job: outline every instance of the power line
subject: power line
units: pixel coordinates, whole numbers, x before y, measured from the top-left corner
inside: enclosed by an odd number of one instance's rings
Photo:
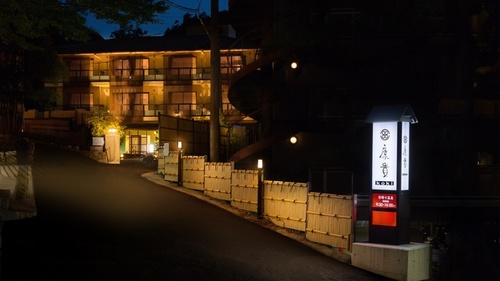
[[[187,7],[184,6],[176,3],[175,2],[166,0],[166,3],[171,6],[181,10],[187,11],[188,12],[199,13],[201,4],[201,1],[198,1],[198,8],[196,9],[191,8]]]

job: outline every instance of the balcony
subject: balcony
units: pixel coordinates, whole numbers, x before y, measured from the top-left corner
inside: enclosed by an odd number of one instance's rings
[[[93,70],[95,71],[87,70],[70,70],[69,73],[69,81],[72,82],[96,81],[109,81],[110,79],[110,75],[108,70]]]
[[[128,69],[104,70],[69,70],[69,78],[70,82],[97,81],[109,81],[113,78],[118,80],[123,79],[130,79],[148,81],[186,81],[207,80],[211,80],[211,70],[209,67],[195,68],[188,67],[190,68],[161,68],[139,69],[132,71]],[[240,66],[226,66],[221,68],[221,79],[224,81],[228,81],[233,74],[241,68]]]
[[[210,68],[168,68],[170,69],[166,69],[166,74],[167,72],[166,79],[167,81],[171,81],[194,80],[209,80],[210,78]]]
[[[98,71],[92,71],[92,76],[90,77],[90,81],[108,81],[110,80],[109,71],[107,70],[100,70]]]
[[[210,118],[209,105],[184,103],[186,104],[168,104],[146,105],[120,105],[118,109],[112,111],[112,113],[129,122],[157,122],[157,118],[158,114],[177,117],[185,119],[194,119],[200,121],[208,121]],[[229,103],[224,103],[222,106],[222,113],[229,120],[235,120],[241,122],[245,117]]]

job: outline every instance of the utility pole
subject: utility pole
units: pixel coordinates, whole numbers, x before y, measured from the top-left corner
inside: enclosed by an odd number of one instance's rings
[[[221,91],[220,68],[220,43],[219,20],[219,9],[218,0],[211,0],[211,26],[210,30],[211,52],[211,86],[210,91],[211,95],[210,106],[210,162],[219,162],[220,154],[220,131],[219,114],[221,106]]]

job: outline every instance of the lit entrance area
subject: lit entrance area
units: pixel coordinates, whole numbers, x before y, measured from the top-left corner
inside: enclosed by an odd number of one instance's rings
[[[157,147],[158,141],[157,134],[157,130],[147,130],[127,129],[125,133],[124,144],[122,147],[122,159],[141,158],[151,154],[156,154]]]

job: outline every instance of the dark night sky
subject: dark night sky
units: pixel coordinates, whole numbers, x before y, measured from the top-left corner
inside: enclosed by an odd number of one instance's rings
[[[141,26],[142,29],[148,31],[147,36],[161,36],[168,28],[172,27],[177,19],[181,24],[183,17],[186,13],[195,14],[190,10],[198,10],[200,14],[204,12],[210,16],[210,4],[211,0],[174,0],[167,2],[171,2],[177,5],[170,5],[170,8],[163,14],[158,17],[161,23],[159,24],[153,24]],[[93,17],[89,16],[87,19],[87,25],[97,30],[103,38],[108,39],[112,32],[118,29],[118,25],[111,25],[102,20],[97,20]],[[219,0],[219,10],[228,10],[228,0]],[[182,9],[181,7],[189,8],[187,9]]]

